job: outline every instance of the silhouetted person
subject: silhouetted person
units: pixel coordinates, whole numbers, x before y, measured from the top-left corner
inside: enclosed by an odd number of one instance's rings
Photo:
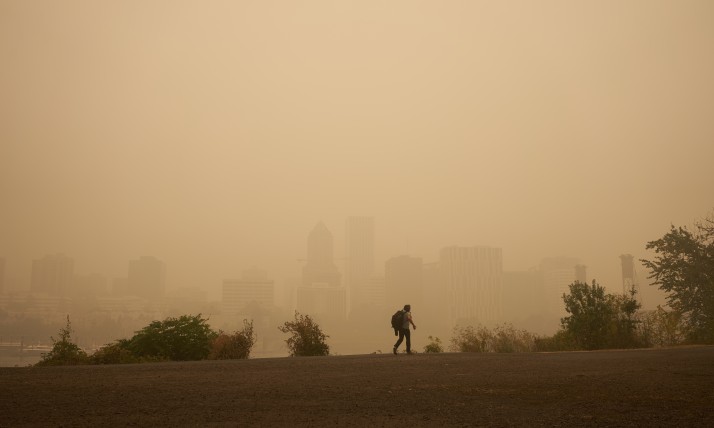
[[[410,323],[416,330],[416,326],[413,322],[411,312],[411,306],[408,304],[404,306],[403,313],[403,319],[401,327],[398,331],[398,339],[393,348],[393,352],[396,356],[398,348],[404,339],[406,338],[406,350],[408,354],[411,354],[410,327]]]

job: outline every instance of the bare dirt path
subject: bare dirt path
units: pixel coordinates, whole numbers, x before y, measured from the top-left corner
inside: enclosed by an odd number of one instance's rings
[[[714,426],[714,347],[690,347],[653,350],[512,354],[452,354],[374,355],[191,362],[132,365],[32,368],[0,368],[0,426],[392,426],[398,423],[420,426]]]

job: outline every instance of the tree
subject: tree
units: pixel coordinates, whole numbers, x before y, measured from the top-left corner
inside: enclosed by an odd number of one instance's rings
[[[201,360],[207,358],[211,350],[211,344],[217,333],[212,330],[205,319],[199,315],[183,315],[178,318],[169,317],[162,321],[154,321],[136,333],[133,338],[123,343],[123,347],[131,351],[136,357],[151,360],[171,360],[175,361],[190,360]]]
[[[87,364],[88,360],[87,354],[79,346],[72,342],[71,336],[72,330],[69,316],[67,316],[66,326],[59,331],[59,341],[51,337],[53,344],[52,350],[42,356],[42,359],[35,365],[42,366],[65,365],[72,365]]]
[[[286,341],[291,356],[324,356],[329,355],[329,347],[325,342],[328,336],[323,333],[317,323],[315,323],[309,315],[303,315],[296,311],[294,321],[287,321],[282,325],[277,328],[284,333],[290,333],[291,335]]]
[[[634,292],[631,296],[621,295],[617,296],[605,293],[605,289],[594,280],[591,286],[577,281],[569,285],[570,294],[562,294],[566,310],[570,315],[561,319],[561,324],[578,348],[585,349],[623,348],[636,346],[635,335],[637,322],[635,315],[640,306],[634,297]]]
[[[213,341],[211,351],[207,358],[211,359],[245,359],[249,358],[251,350],[256,341],[256,337],[253,326],[253,321],[243,320],[244,326],[242,330],[236,331],[232,334],[227,334],[221,331]]]
[[[700,222],[696,222],[693,229],[671,226],[670,231],[661,238],[647,243],[646,248],[654,251],[656,255],[653,260],[641,260],[650,271],[649,279],[653,280],[652,285],[658,285],[660,289],[666,292],[669,306],[683,316],[689,340],[696,343],[714,343],[714,212],[709,217]]]

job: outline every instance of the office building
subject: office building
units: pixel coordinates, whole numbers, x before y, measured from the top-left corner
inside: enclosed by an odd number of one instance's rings
[[[74,260],[71,258],[62,254],[48,255],[41,259],[33,260],[32,266],[31,285],[31,292],[53,296],[68,296],[71,292],[74,276]]]
[[[501,321],[502,316],[502,250],[498,248],[484,247],[480,246],[472,247],[460,247],[455,246],[442,249],[440,253],[440,264],[442,279],[447,295],[449,310],[449,315],[452,325],[463,323],[490,325]]]
[[[228,316],[246,313],[250,309],[262,310],[267,311],[272,310],[274,304],[275,286],[274,281],[269,279],[266,271],[254,268],[244,271],[241,279],[227,279],[223,281],[222,298],[223,313]]]
[[[127,282],[127,294],[149,300],[158,300],[164,297],[165,289],[165,280],[166,270],[164,262],[154,257],[144,256],[139,259],[130,261],[129,266]]]
[[[367,290],[374,274],[374,219],[371,217],[350,217],[346,220],[345,271],[346,286],[349,288],[350,302],[351,308],[367,304],[368,296],[372,291]]]

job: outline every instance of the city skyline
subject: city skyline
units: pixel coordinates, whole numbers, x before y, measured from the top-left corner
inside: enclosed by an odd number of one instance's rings
[[[4,261],[3,291],[30,290],[32,261],[61,252],[71,257],[84,288],[103,284],[93,273],[106,276],[106,288],[129,286],[127,262],[147,254],[165,263],[165,291],[191,289],[217,300],[223,281],[254,265],[271,273],[277,292],[301,282],[307,232],[320,220],[333,235],[333,257],[343,285],[349,286],[346,219],[357,215],[375,219],[374,276],[367,294],[375,295],[388,259],[405,255],[436,263],[443,248],[479,246],[502,249],[503,271],[530,271],[547,258],[572,257],[586,267],[587,277],[618,293],[623,289],[620,255],[631,254],[634,260],[653,258],[646,242],[661,238],[672,225],[687,226],[712,212],[714,140],[714,2],[699,0],[639,0],[599,3],[559,0],[545,5],[524,0],[504,2],[431,2],[396,0],[388,2],[179,2],[6,1],[0,2],[0,256]],[[650,308],[663,300],[644,270],[636,271],[644,304]]]

